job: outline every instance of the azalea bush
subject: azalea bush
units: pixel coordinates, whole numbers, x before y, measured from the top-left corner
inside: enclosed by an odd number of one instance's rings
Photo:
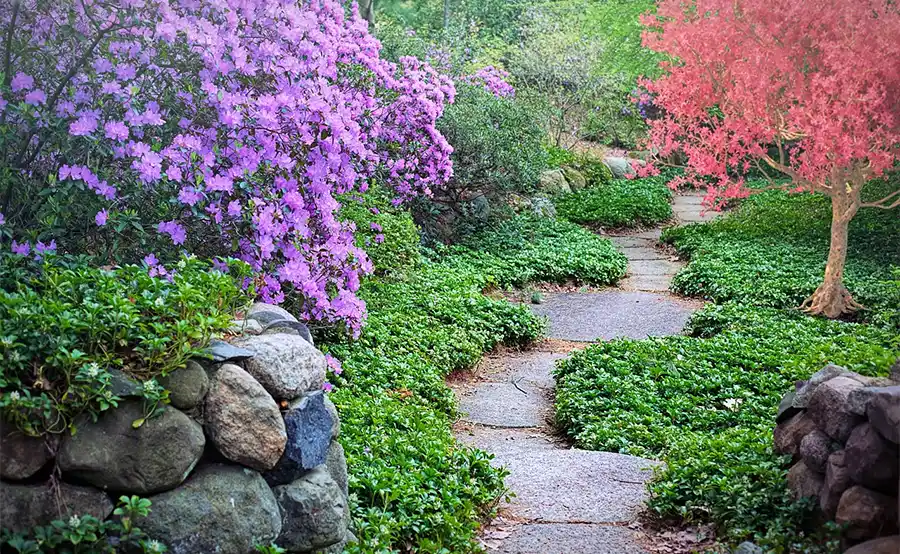
[[[21,253],[54,243],[61,252],[88,254],[101,263],[135,262],[151,252],[167,263],[183,249],[205,257],[234,255],[252,266],[261,297],[279,303],[290,295],[303,319],[345,323],[358,330],[365,308],[356,294],[361,276],[373,269],[364,249],[355,243],[351,226],[340,219],[337,195],[366,190],[370,179],[379,179],[400,201],[424,194],[451,177],[450,147],[434,126],[454,91],[452,83],[422,62],[408,57],[392,63],[379,58],[379,44],[368,32],[366,23],[336,0],[184,2],[165,0],[130,0],[125,2],[17,0],[0,5],[0,23],[5,37],[0,95],[0,216],[8,246]]]

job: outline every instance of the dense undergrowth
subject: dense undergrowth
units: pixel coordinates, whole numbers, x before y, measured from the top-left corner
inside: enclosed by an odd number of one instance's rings
[[[867,375],[883,375],[900,354],[900,335],[896,332],[900,290],[894,272],[900,263],[900,223],[895,212],[863,211],[853,223],[847,281],[850,289],[870,308],[855,323],[811,318],[794,309],[820,281],[828,248],[830,207],[825,199],[811,195],[793,196],[769,191],[747,199],[737,211],[712,223],[671,229],[663,236],[691,261],[673,282],[676,292],[705,297],[716,302],[693,316],[684,336],[599,343],[573,356],[558,367],[557,422],[580,446],[617,451],[663,459],[667,465],[650,486],[650,510],[666,521],[714,522],[723,541],[734,543],[750,538],[771,552],[837,552],[833,526],[814,525],[812,505],[791,500],[786,484],[787,461],[772,451],[772,431],[776,409],[782,394],[830,361]]]
[[[671,200],[672,194],[666,183],[666,177],[652,177],[640,179],[621,179],[560,196],[554,200],[558,215],[568,221],[593,227],[619,228],[655,225],[672,218]]]
[[[610,284],[624,274],[625,260],[608,242],[567,222],[521,216],[471,237],[465,244],[433,250],[403,268],[396,266],[365,282],[360,295],[367,301],[369,318],[358,341],[328,336],[322,346],[342,361],[344,370],[332,396],[343,418],[341,440],[347,453],[358,543],[350,552],[376,552],[410,550],[421,552],[467,552],[475,549],[473,539],[479,520],[503,494],[503,472],[491,468],[488,454],[456,444],[450,429],[455,413],[453,396],[442,380],[448,373],[472,367],[485,352],[500,344],[522,345],[539,337],[543,325],[527,308],[482,295],[484,289],[517,285],[530,281],[574,280]],[[394,248],[408,249],[388,235],[382,254],[376,258],[376,267],[386,265]],[[403,221],[410,216],[401,212],[393,215]]]

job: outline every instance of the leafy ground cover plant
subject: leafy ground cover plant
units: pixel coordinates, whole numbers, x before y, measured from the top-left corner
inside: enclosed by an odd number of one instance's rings
[[[620,179],[559,196],[554,199],[558,215],[571,222],[595,227],[627,227],[655,225],[672,218],[671,199],[673,194],[666,183],[666,179],[661,177],[651,177],[638,179]]]
[[[0,371],[0,410],[5,418],[32,435],[65,430],[79,413],[97,414],[116,405],[117,399],[110,390],[111,370],[122,370],[146,382],[144,388],[151,397],[161,391],[153,379],[184,365],[190,357],[198,356],[213,335],[226,331],[235,313],[248,299],[237,283],[248,271],[240,262],[233,265],[235,273],[229,275],[227,266],[213,271],[210,265],[193,258],[185,258],[167,272],[151,258],[141,266],[126,266],[115,269],[90,268],[76,260],[46,256],[41,263],[17,254],[1,254],[0,259],[0,353],[4,362]]]
[[[615,451],[663,459],[667,465],[651,485],[650,509],[665,519],[715,522],[726,541],[755,540],[777,552],[816,552],[818,537],[808,534],[803,525],[813,511],[790,501],[785,479],[788,464],[771,450],[771,436],[776,407],[783,393],[831,361],[866,375],[883,375],[900,354],[900,336],[875,326],[815,319],[797,313],[730,303],[710,306],[694,315],[684,336],[639,340],[618,340],[596,344],[562,362],[557,369],[557,422],[581,447]]]

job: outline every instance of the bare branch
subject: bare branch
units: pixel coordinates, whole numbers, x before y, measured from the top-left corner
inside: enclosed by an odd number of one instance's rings
[[[900,188],[898,190],[877,201],[871,202],[865,202],[860,204],[860,207],[872,207],[884,209],[892,209],[900,206]]]
[[[11,82],[12,39],[20,7],[20,0],[14,0],[13,2],[11,19],[6,33],[4,50],[5,48],[3,69],[4,73],[4,87],[9,87]]]

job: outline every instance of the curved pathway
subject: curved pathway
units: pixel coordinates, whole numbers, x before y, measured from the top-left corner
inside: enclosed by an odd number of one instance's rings
[[[644,554],[637,538],[635,519],[646,497],[645,485],[658,462],[621,454],[581,450],[569,447],[554,431],[552,425],[554,380],[551,374],[556,361],[598,339],[608,340],[619,337],[642,338],[680,333],[689,317],[701,304],[668,294],[668,286],[682,264],[657,247],[661,229],[653,230],[610,237],[629,259],[628,275],[617,289],[588,292],[548,294],[541,305],[532,306],[534,311],[549,318],[548,340],[529,351],[498,354],[485,358],[472,381],[454,386],[463,416],[456,429],[459,440],[494,454],[494,465],[504,466],[511,472],[506,482],[513,496],[501,508],[501,514],[486,529],[481,539],[489,552],[509,554]],[[686,222],[703,221],[712,218],[701,212],[699,194],[676,195],[672,206],[678,220]]]

